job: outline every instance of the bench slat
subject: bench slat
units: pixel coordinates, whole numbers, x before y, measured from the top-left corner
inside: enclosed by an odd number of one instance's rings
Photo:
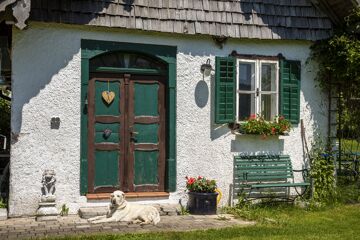
[[[257,162],[253,161],[249,161],[245,162],[236,162],[235,165],[243,166],[244,165],[256,165],[254,166],[261,165],[288,165],[290,164],[289,161],[255,161]]]
[[[249,176],[248,174],[247,179],[243,178],[242,176],[238,176],[238,180],[239,179],[243,181],[253,181],[268,180],[272,180],[283,179],[292,178],[292,175],[277,175],[261,176],[257,176],[251,175]]]

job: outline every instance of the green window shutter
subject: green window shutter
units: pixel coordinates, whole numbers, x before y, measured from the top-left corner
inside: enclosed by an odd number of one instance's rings
[[[298,124],[300,116],[300,100],[301,78],[301,61],[291,61],[283,59],[280,62],[280,111],[281,115],[287,119],[293,124]]]
[[[236,62],[235,58],[231,57],[216,57],[215,82],[215,123],[220,124],[232,122],[235,120],[235,116],[236,112],[235,108],[236,104],[235,102],[236,96],[235,92],[236,90]]]

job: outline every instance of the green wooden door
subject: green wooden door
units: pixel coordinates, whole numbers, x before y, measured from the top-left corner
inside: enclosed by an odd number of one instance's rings
[[[127,74],[119,78],[93,78],[89,80],[88,95],[88,167],[89,193],[111,192],[119,189],[126,192],[141,191],[164,191],[165,165],[165,88],[163,82],[155,77],[143,76],[131,76]],[[107,99],[110,94],[114,99]]]
[[[165,87],[163,81],[150,76],[132,76],[129,85],[129,113],[128,118],[130,134],[129,151],[129,191],[164,191],[165,165]]]

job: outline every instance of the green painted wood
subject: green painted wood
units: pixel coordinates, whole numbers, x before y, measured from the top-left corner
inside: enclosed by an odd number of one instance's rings
[[[118,187],[119,185],[119,175],[118,177],[119,169],[118,161],[119,156],[119,152],[117,151],[95,151],[95,179],[94,183],[95,187]]]
[[[293,172],[291,162],[289,155],[276,155],[272,156],[268,155],[254,155],[250,156],[243,155],[239,156],[234,156],[234,188],[263,188],[286,187],[302,187],[309,186],[311,183],[304,182],[296,183],[292,182],[288,182],[288,179],[293,179]]]
[[[151,84],[135,83],[134,86],[134,112],[135,116],[159,116],[158,107],[158,95],[159,85],[157,84]]]
[[[310,186],[310,183],[305,183],[305,182],[303,183],[286,183],[270,184],[254,184],[250,186],[253,188],[261,188],[278,187],[288,187],[305,186]]]
[[[247,178],[238,176],[238,179],[251,181],[255,181],[270,180],[276,180],[283,179],[292,178],[292,175],[274,175],[270,176],[262,175],[260,176],[252,175],[251,174],[247,176]]]
[[[167,152],[167,160],[165,177],[166,177],[165,187],[166,191],[172,192],[176,191],[176,181],[177,177],[176,166],[176,63],[169,63],[168,68],[169,66],[169,74],[168,89],[167,102],[169,107],[167,108],[168,116],[168,120],[167,124],[168,130],[168,134],[167,138],[168,140],[166,144]]]
[[[240,191],[241,189],[242,188],[265,188],[280,187],[295,187],[310,186],[310,183],[306,182],[301,182],[303,183],[278,183],[260,184],[235,184],[235,189],[241,188],[239,189]]]
[[[87,131],[87,124],[88,120],[87,113],[87,104],[86,106],[87,98],[87,93],[89,74],[89,59],[85,58],[81,58],[81,63],[81,104],[80,108],[81,112],[81,134],[80,157],[80,194],[83,195],[88,192],[88,167],[87,154],[88,150],[87,139],[88,138]]]
[[[136,139],[137,143],[158,143],[159,141],[158,136],[159,124],[134,124],[134,131],[138,133],[137,135],[136,133]]]
[[[136,150],[134,153],[134,184],[136,185],[153,184],[158,184],[158,164],[159,152],[157,151],[142,151]]]
[[[215,66],[215,123],[220,124],[232,122],[235,120],[236,116],[236,108],[235,110],[236,102],[236,60],[232,57],[216,57]]]
[[[122,96],[120,96],[120,82],[115,81],[117,82],[112,81],[108,82],[104,81],[97,81],[96,79],[95,84],[95,115],[99,116],[100,115],[106,115],[119,116],[120,112],[119,107]],[[102,94],[104,91],[108,91],[109,90],[115,93],[115,97],[113,101],[109,104],[103,99]]]
[[[288,166],[283,166],[279,168],[278,166],[255,166],[257,167],[250,166],[246,166],[236,167],[234,171],[237,172],[241,171],[245,171],[254,169],[259,170],[264,170],[281,169],[285,169],[283,170],[287,169],[291,170],[291,166],[287,165]]]
[[[300,117],[300,101],[301,79],[301,61],[293,61],[282,59],[280,62],[280,113],[293,124],[298,124]]]
[[[290,174],[291,176],[291,170],[290,168],[288,169],[281,169],[273,170],[275,169],[267,170],[269,169],[252,170],[247,170],[235,172],[238,174],[246,173],[250,175],[266,175],[283,174]]]
[[[236,162],[236,165],[241,166],[263,166],[284,165],[289,164],[289,160],[285,161],[286,160],[282,160],[280,161],[276,159],[277,160],[269,161],[261,161],[255,162],[252,160],[253,161],[244,162],[246,161],[240,162]]]
[[[134,185],[153,184],[159,184],[158,175],[158,165],[159,151],[145,151],[135,150],[134,155]],[[134,85],[134,116],[159,116],[158,105],[159,84],[142,83],[136,82]],[[151,143],[158,143],[159,141],[158,137],[159,123],[145,124],[140,124],[136,123],[134,126],[134,132],[138,132],[135,136],[136,144]]]
[[[168,77],[167,108],[167,143],[166,186],[166,191],[172,192],[176,191],[176,107],[176,62],[177,46],[171,46],[130,43],[92,40],[82,39],[81,44],[81,110],[84,106],[87,92],[87,86],[89,79],[89,59],[101,54],[112,51],[119,51],[134,52],[146,54],[153,56],[161,60],[168,65],[168,71],[166,76]],[[83,113],[81,116],[81,178],[80,187],[82,196],[88,192],[87,148],[87,113]]]
[[[95,143],[100,143],[104,142],[109,143],[119,143],[120,141],[120,134],[119,136],[120,124],[118,123],[95,123]],[[112,131],[111,135],[107,138],[104,136],[104,132],[107,128],[108,129]]]
[[[146,75],[163,75],[167,72],[156,69],[148,69],[130,68],[123,68],[105,67],[99,67],[95,69],[91,69],[91,72],[99,72],[118,73],[137,74]]]

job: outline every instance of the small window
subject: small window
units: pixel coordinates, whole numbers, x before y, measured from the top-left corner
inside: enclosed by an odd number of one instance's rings
[[[265,120],[272,120],[278,113],[279,78],[278,73],[278,61],[252,60],[247,60],[239,59],[237,62],[237,109],[237,120],[242,121],[247,120],[250,116],[255,114],[263,116]]]
[[[167,65],[159,61],[148,56],[135,53],[117,52],[111,52],[109,53],[103,54],[95,57],[90,60],[90,66],[93,71],[99,68],[123,68],[150,69],[165,70]]]

